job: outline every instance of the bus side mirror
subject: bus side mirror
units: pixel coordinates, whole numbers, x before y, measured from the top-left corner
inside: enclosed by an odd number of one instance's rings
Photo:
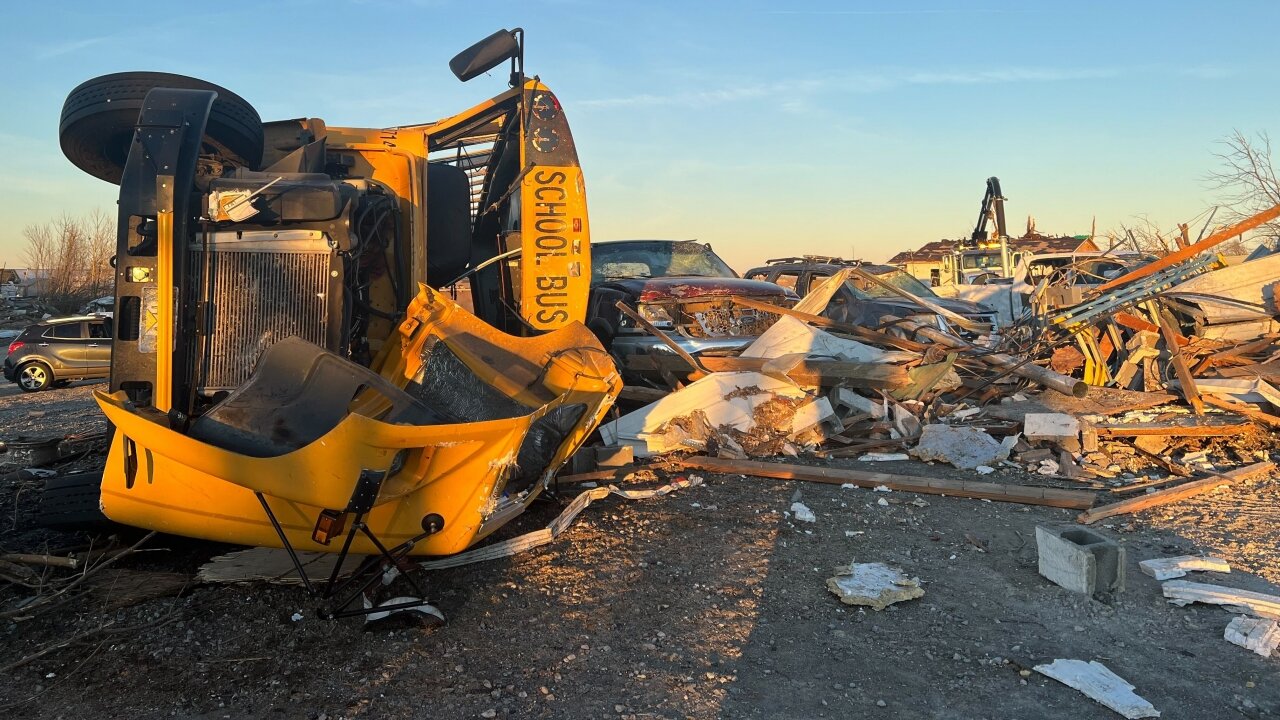
[[[490,70],[509,59],[516,59],[522,57],[522,49],[517,37],[521,30],[510,31],[502,29],[469,47],[452,58],[449,63],[450,69],[460,81],[465,82]]]

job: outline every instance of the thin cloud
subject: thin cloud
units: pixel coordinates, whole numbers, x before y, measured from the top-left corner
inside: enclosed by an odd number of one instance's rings
[[[985,8],[943,8],[939,9],[881,9],[845,10],[767,10],[764,14],[779,15],[843,16],[885,16],[908,15],[940,15],[963,14],[983,14],[1022,11],[1016,10]]]
[[[594,108],[644,107],[664,106],[703,107],[770,97],[778,100],[780,106],[795,107],[803,98],[816,92],[849,92],[867,94],[887,91],[898,87],[916,85],[969,85],[1032,82],[1058,82],[1113,78],[1125,74],[1120,68],[1006,68],[987,71],[891,71],[871,73],[854,73],[820,80],[816,79],[746,85],[709,90],[661,94],[643,93],[635,95],[585,100],[575,103],[575,107]]]
[[[99,36],[46,46],[35,53],[36,58],[45,60],[79,51],[110,40],[112,36]]]

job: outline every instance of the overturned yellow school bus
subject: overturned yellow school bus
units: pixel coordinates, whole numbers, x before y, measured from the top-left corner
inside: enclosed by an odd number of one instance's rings
[[[114,344],[110,390],[96,396],[115,429],[101,492],[102,511],[117,522],[214,540],[317,550],[446,554],[463,549],[521,511],[600,421],[621,387],[614,366],[582,324],[590,282],[589,226],[582,173],[565,114],[551,90],[523,72],[523,32],[502,30],[454,58],[450,67],[463,82],[511,61],[510,89],[459,114],[434,122],[386,128],[331,127],[317,117],[262,123],[253,107],[234,93],[194,78],[158,73],[120,73],[92,79],[69,93],[59,131],[64,154],[86,172],[120,185]],[[475,316],[436,290],[468,273]]]

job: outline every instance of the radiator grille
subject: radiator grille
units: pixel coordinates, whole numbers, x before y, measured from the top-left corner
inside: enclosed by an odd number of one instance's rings
[[[203,296],[209,300],[209,329],[202,366],[203,374],[196,386],[203,392],[231,389],[239,386],[249,377],[263,351],[279,340],[296,336],[322,347],[327,347],[326,330],[328,324],[330,252],[291,252],[233,251],[220,249],[210,252],[208,275],[210,286]],[[205,277],[203,252],[193,252],[192,265],[198,277]]]

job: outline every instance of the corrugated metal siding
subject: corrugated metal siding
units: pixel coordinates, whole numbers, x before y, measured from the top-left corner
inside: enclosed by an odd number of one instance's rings
[[[262,352],[279,340],[295,335],[324,348],[326,340],[330,256],[328,252],[306,253],[286,253],[215,250],[211,253],[209,273],[211,286],[205,295],[211,303],[210,332],[203,364],[204,376],[197,386],[204,390],[222,390],[237,387],[249,377]],[[203,254],[195,251],[191,260],[199,275],[203,276]]]

